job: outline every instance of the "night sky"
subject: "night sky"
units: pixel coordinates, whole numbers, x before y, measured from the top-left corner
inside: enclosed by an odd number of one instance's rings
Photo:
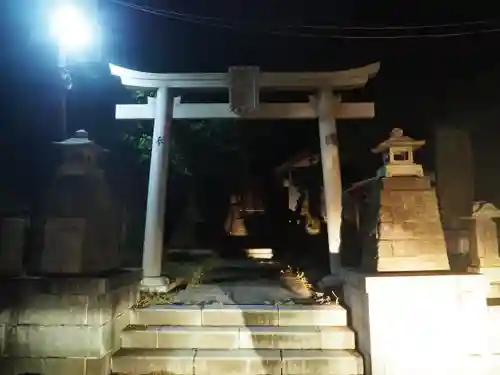
[[[101,0],[101,26],[104,39],[101,50],[101,63],[109,62],[144,71],[167,72],[199,72],[226,71],[230,65],[256,65],[267,71],[328,71],[359,66],[379,60],[383,65],[378,76],[363,93],[362,98],[376,101],[376,115],[374,121],[346,122],[339,124],[341,155],[344,169],[356,169],[355,177],[366,177],[379,162],[369,156],[369,149],[395,126],[403,127],[416,138],[429,136],[429,130],[424,123],[428,115],[414,104],[423,97],[439,103],[444,89],[497,66],[500,33],[479,34],[453,38],[425,38],[389,40],[359,40],[271,35],[267,32],[248,31],[248,27],[220,28],[160,17],[125,7],[108,0]],[[6,155],[17,155],[25,167],[35,169],[41,161],[39,155],[49,142],[57,137],[58,106],[55,50],[43,36],[43,23],[40,16],[50,0],[5,0],[7,20],[1,55],[3,88],[0,129],[0,139],[5,166]],[[335,25],[343,27],[440,24],[498,18],[480,28],[500,28],[500,10],[495,10],[493,1],[458,2],[454,1],[338,1],[302,0],[242,1],[204,0],[124,0],[170,11],[224,19],[234,22],[268,25]],[[105,126],[122,126],[113,119],[113,104],[127,100],[127,95],[116,80],[108,76],[104,66],[99,77],[92,80],[76,77],[70,100],[69,126],[71,131],[84,127],[97,138]],[[264,130],[268,124],[256,124],[266,137],[263,149],[274,150],[262,153],[260,164],[272,165],[299,150],[317,147],[316,124],[275,124],[272,131]],[[462,32],[464,28],[453,28],[449,32]],[[311,33],[306,28],[295,33]],[[344,34],[343,30],[332,33]]]

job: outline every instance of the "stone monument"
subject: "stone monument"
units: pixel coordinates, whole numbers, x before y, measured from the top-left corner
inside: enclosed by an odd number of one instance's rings
[[[63,157],[63,163],[58,169],[55,181],[49,191],[44,209],[46,219],[44,233],[44,245],[41,257],[40,272],[44,274],[97,274],[101,272],[119,268],[120,264],[119,251],[119,225],[116,208],[103,171],[97,164],[98,158],[105,150],[89,139],[86,131],[78,130],[74,137],[55,144],[62,149]]]
[[[363,265],[367,270],[382,271],[424,271],[449,270],[449,266],[445,241],[440,219],[437,198],[428,178],[424,176],[422,166],[414,162],[413,152],[423,146],[426,141],[416,140],[403,135],[402,129],[396,128],[391,133],[389,138],[380,144],[372,151],[383,156],[384,165],[378,170],[376,179],[369,180],[363,187],[366,191],[366,198],[362,212],[360,231],[362,237]]]
[[[500,218],[500,210],[491,203],[479,202],[475,202],[473,206],[473,213],[470,221],[470,260],[469,271],[484,274],[491,283],[488,297],[493,298],[500,298],[500,260],[498,234],[496,219]]]

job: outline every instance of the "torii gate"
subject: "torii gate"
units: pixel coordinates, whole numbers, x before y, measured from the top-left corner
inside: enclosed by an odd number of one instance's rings
[[[336,119],[370,119],[374,117],[374,103],[342,103],[338,92],[365,87],[369,79],[377,74],[380,64],[375,63],[363,67],[343,71],[304,73],[275,73],[261,72],[255,67],[231,67],[227,73],[184,73],[162,74],[134,71],[110,64],[111,74],[120,77],[123,85],[132,88],[157,89],[156,98],[149,98],[147,104],[116,105],[116,119],[154,119],[154,125],[146,215],[143,257],[143,289],[161,291],[166,289],[168,281],[161,276],[168,159],[169,131],[172,119],[253,119],[258,120],[281,119],[318,119],[327,221],[327,227],[331,275],[338,276],[341,270],[339,253],[341,217],[341,198],[342,192],[336,123]],[[180,97],[183,93],[203,90],[229,90],[229,103],[183,103]],[[309,101],[294,103],[260,103],[259,90],[276,91],[300,91],[310,95]]]

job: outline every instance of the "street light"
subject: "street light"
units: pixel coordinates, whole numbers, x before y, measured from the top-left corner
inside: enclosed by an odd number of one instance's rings
[[[55,10],[50,23],[51,33],[58,46],[66,55],[82,49],[86,49],[92,44],[93,29],[92,25],[89,21],[88,17],[82,10],[67,2]]]
[[[72,87],[72,81],[70,73],[68,69],[68,59],[71,57],[85,54],[89,49],[96,42],[98,31],[97,25],[95,21],[95,13],[97,1],[93,0],[80,1],[76,0],[60,0],[54,9],[51,9],[49,20],[49,25],[50,35],[57,45],[58,51],[58,65],[63,86],[63,92],[61,100],[61,109],[62,113],[61,124],[61,136],[64,140],[67,130],[67,98],[68,92]]]

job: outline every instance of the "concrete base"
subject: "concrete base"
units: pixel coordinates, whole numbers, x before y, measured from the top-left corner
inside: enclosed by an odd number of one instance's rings
[[[169,290],[169,282],[168,278],[164,277],[144,277],[140,284],[140,289],[142,292],[157,293],[167,293]]]
[[[108,375],[110,366],[110,356],[120,348],[120,333],[130,322],[130,308],[137,300],[138,284],[142,273],[133,271],[121,271],[106,276],[96,277],[32,277],[14,278],[4,281],[1,292],[0,319],[0,374],[5,375],[15,375],[27,373],[54,375]]]
[[[487,281],[483,275],[473,274],[456,274],[435,272],[423,273],[396,273],[364,274],[347,270],[344,291],[345,300],[351,311],[352,325],[357,334],[357,348],[365,359],[365,373],[369,375],[428,375],[489,374],[490,358],[487,335],[487,307],[486,303]]]

